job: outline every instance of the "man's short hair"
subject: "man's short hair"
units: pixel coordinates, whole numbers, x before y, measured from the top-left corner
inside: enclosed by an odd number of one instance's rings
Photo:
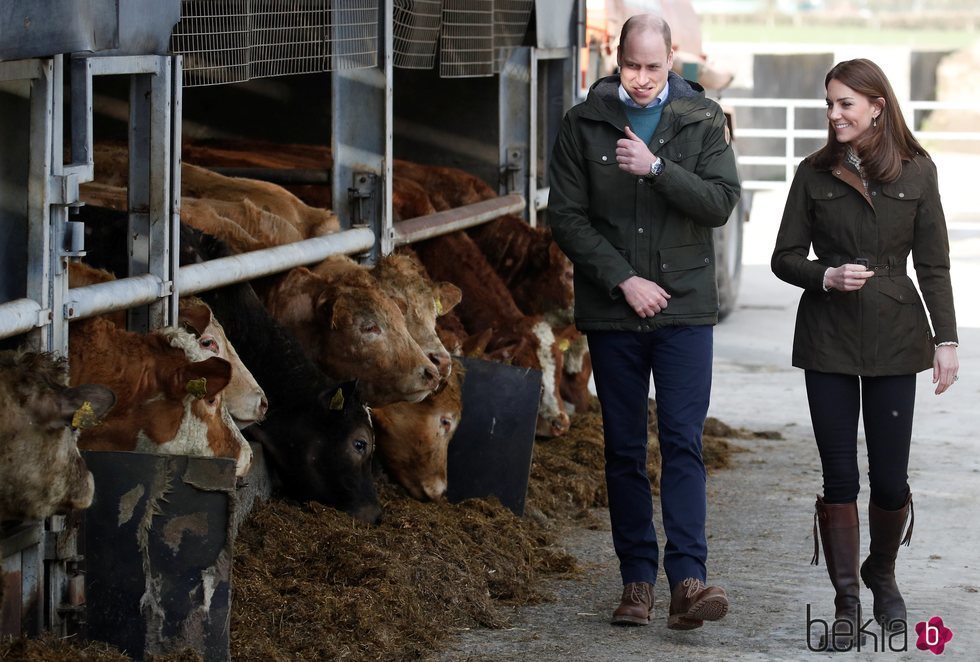
[[[636,14],[625,21],[622,27],[619,42],[617,49],[617,59],[621,58],[624,46],[628,35],[635,31],[655,30],[660,32],[666,47],[667,54],[671,53],[672,47],[671,31],[668,24],[662,17],[652,14]]]

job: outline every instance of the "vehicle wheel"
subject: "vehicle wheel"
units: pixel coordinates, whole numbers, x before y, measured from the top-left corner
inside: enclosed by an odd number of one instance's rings
[[[735,308],[739,289],[742,263],[743,233],[743,224],[748,218],[749,203],[744,197],[737,204],[725,226],[715,229],[714,234],[716,265],[716,279],[719,298],[719,320],[725,319]]]

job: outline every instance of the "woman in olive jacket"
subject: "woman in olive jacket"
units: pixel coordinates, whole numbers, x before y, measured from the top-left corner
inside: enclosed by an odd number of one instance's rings
[[[957,334],[950,277],[948,238],[938,190],[935,165],[907,127],[890,84],[881,69],[868,59],[840,62],[826,75],[828,131],[827,145],[800,163],[788,196],[771,263],[772,270],[780,279],[802,288],[793,347],[793,365],[804,369],[811,418],[823,469],[824,495],[816,500],[814,535],[819,525],[828,572],[836,591],[836,622],[819,647],[848,650],[856,642],[852,628],[861,626],[859,578],[872,590],[874,619],[890,630],[905,628],[906,607],[895,580],[895,559],[901,542],[909,543],[912,527],[902,536],[912,503],[907,477],[916,373],[932,367],[938,395],[957,379]],[[870,554],[859,567],[857,429],[862,400],[870,479]],[[932,332],[922,302],[905,268],[910,252],[920,288],[931,316]],[[819,558],[815,539],[814,564]]]

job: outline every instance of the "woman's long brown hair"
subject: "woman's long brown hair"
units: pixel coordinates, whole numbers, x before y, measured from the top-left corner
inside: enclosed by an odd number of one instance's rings
[[[910,160],[919,154],[930,156],[915,138],[906,123],[893,90],[887,78],[878,65],[864,58],[839,62],[825,76],[825,87],[834,79],[860,94],[867,96],[872,102],[879,98],[884,99],[884,107],[877,119],[877,127],[870,128],[860,143],[853,145],[861,161],[862,168],[870,179],[883,182],[896,181],[902,173],[902,160]],[[810,160],[816,167],[829,168],[839,163],[846,148],[846,144],[838,142],[835,131],[828,121],[828,139],[826,145],[812,155]]]

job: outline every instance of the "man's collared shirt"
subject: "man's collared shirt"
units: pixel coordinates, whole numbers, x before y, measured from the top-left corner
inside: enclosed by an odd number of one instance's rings
[[[651,103],[646,106],[641,106],[634,101],[629,95],[622,84],[619,85],[618,91],[620,100],[629,107],[642,108],[646,108],[665,103],[668,95],[669,87],[669,83],[668,81],[661,92]]]

